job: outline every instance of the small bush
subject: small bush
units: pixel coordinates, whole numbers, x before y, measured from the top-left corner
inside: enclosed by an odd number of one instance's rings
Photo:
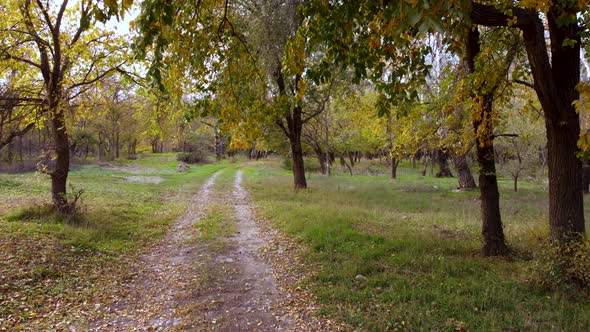
[[[304,166],[305,172],[320,172],[321,170],[321,165],[320,165],[318,160],[309,158],[304,159]],[[281,166],[283,169],[289,170],[293,170],[293,162],[291,158],[284,158],[282,163]]]
[[[286,170],[293,170],[293,163],[291,158],[284,158],[282,162],[281,167]]]
[[[304,167],[306,172],[321,172],[321,166],[318,160],[314,158],[312,159],[305,159],[304,162]]]
[[[180,153],[176,156],[177,161],[184,162],[190,164],[194,164],[201,163],[205,161],[205,155],[202,151],[196,150],[197,151],[189,152],[184,152]]]
[[[590,290],[590,241],[587,240],[583,241],[572,241],[565,243],[552,242],[543,247],[544,248],[539,252],[539,256],[532,268],[533,281],[547,288],[567,290],[577,289],[581,288]]]

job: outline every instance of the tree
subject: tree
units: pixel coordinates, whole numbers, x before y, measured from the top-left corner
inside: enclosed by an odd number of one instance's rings
[[[434,5],[429,1],[404,2],[400,3],[361,1],[350,2],[346,1],[328,5],[321,1],[310,1],[307,6],[309,15],[317,15],[322,31],[318,31],[316,37],[324,41],[337,40],[333,38],[344,17],[352,26],[362,26],[361,30],[349,27],[344,31],[372,31],[374,22],[385,21],[385,29],[380,31],[381,35],[401,45],[409,38],[413,40],[417,34],[432,31],[442,31],[444,24],[450,38],[446,39],[450,46],[455,46],[464,36],[465,29],[471,29],[472,25],[516,29],[522,33],[522,44],[526,51],[533,82],[527,84],[535,89],[543,109],[546,127],[549,165],[549,221],[552,239],[565,240],[585,235],[583,208],[583,197],[581,185],[582,167],[578,157],[579,117],[573,104],[580,96],[576,88],[580,80],[580,58],[581,36],[588,29],[582,21],[587,20],[589,7],[586,1],[571,1],[561,0],[549,3],[532,1],[522,2],[518,5],[500,2],[491,5],[470,1],[457,4],[452,1],[440,1]],[[544,13],[547,20],[547,31],[540,17],[540,13]],[[545,33],[550,36],[551,48],[546,47]],[[332,42],[333,50],[338,50],[337,42]],[[364,63],[356,58],[355,63]],[[361,37],[355,40],[365,41]]]
[[[220,110],[231,117],[214,116],[225,121],[246,120],[250,123],[269,120],[281,130],[289,142],[293,164],[294,187],[300,190],[307,187],[303,159],[303,149],[301,139],[304,124],[322,112],[305,108],[304,98],[310,81],[306,76],[314,51],[304,34],[305,26],[297,13],[300,0],[256,0],[235,2],[225,1],[175,3],[159,0],[142,2],[142,13],[138,20],[141,31],[140,48],[152,51],[153,65],[150,73],[162,87],[171,90],[173,95],[182,96],[183,92],[172,77],[177,79],[187,71],[191,78],[189,82],[197,86],[200,94],[208,95],[211,99],[224,98]]]
[[[577,144],[580,132],[579,116],[573,103],[580,98],[577,86],[580,81],[580,60],[581,34],[585,29],[578,24],[578,18],[583,19],[588,13],[588,4],[584,1],[579,2],[557,1],[548,5],[534,3],[527,8],[509,8],[511,15],[507,15],[493,6],[472,3],[471,17],[474,24],[489,26],[511,27],[519,29],[523,35],[523,41],[527,54],[534,82],[532,83],[544,111],[547,138],[549,166],[549,219],[552,239],[565,240],[585,235],[585,226],[583,207],[583,194],[580,182],[582,175],[582,165],[578,157],[578,149]],[[539,16],[539,11],[546,14],[548,30],[551,42],[550,55],[545,40],[545,26]]]
[[[476,146],[479,168],[479,179],[482,226],[482,232],[484,243],[482,250],[485,256],[505,255],[508,250],[505,241],[500,211],[499,194],[495,162],[494,140],[495,136],[494,132],[497,119],[497,113],[494,109],[494,102],[497,98],[497,92],[509,70],[515,54],[515,48],[509,49],[506,55],[502,54],[505,59],[498,64],[483,62],[481,55],[482,51],[480,34],[479,29],[475,28],[468,31],[466,39],[465,56],[466,69],[471,76],[471,83],[470,92],[472,100],[472,122],[476,137]]]
[[[0,58],[8,65],[30,73],[30,86],[27,90],[32,94],[28,97],[39,102],[51,125],[54,155],[53,162],[46,168],[52,180],[51,190],[53,203],[58,212],[67,213],[70,207],[65,193],[70,162],[70,147],[65,114],[70,99],[85,92],[89,86],[118,69],[124,64],[124,60],[115,61],[113,56],[121,53],[121,48],[111,35],[94,27],[97,20],[106,21],[109,17],[119,13],[130,5],[129,1],[123,1],[121,6],[116,2],[106,2],[103,8],[92,0],[83,0],[72,6],[68,6],[70,1],[64,0],[59,3],[25,0],[26,1],[10,0],[1,4],[0,13]],[[37,78],[41,78],[41,85],[36,85]]]

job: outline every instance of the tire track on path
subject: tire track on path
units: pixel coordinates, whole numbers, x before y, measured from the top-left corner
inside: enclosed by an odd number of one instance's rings
[[[278,290],[272,266],[265,261],[260,252],[266,241],[256,222],[253,210],[248,200],[248,195],[242,184],[242,170],[237,171],[231,196],[226,198],[233,206],[233,215],[237,230],[235,235],[227,239],[228,250],[212,254],[210,270],[215,272],[216,278],[212,278],[209,290],[202,294],[203,302],[210,304],[203,311],[202,330],[229,331],[290,331],[294,330],[286,313],[279,305],[286,296]]]
[[[140,256],[135,270],[134,277],[126,287],[128,291],[125,297],[120,299],[109,307],[101,310],[103,317],[90,323],[89,328],[93,331],[115,331],[144,330],[161,331],[187,324],[191,317],[183,317],[183,306],[192,304],[185,297],[195,285],[199,283],[198,277],[203,264],[198,264],[199,258],[197,254],[200,248],[198,243],[191,243],[190,239],[193,234],[194,225],[204,214],[210,203],[212,187],[217,177],[224,170],[220,170],[213,174],[191,199],[187,212],[175,222],[164,239],[148,253]]]

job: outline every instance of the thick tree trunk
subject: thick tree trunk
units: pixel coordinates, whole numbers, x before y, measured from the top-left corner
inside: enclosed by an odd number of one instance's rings
[[[577,24],[558,24],[559,13],[556,7],[552,7],[548,15],[548,23],[551,39],[552,65],[549,65],[549,59],[546,50],[544,30],[541,20],[537,18],[535,25],[523,30],[525,43],[534,79],[534,86],[545,113],[545,119],[547,139],[549,174],[549,212],[551,235],[553,239],[560,240],[568,239],[585,233],[585,224],[583,206],[583,190],[580,181],[582,174],[582,165],[577,156],[577,143],[580,131],[579,116],[573,104],[580,97],[577,88],[580,77],[580,40]],[[564,42],[569,39],[574,41],[572,46],[565,46]]]
[[[454,164],[457,171],[458,180],[459,188],[462,189],[473,189],[477,187],[471,171],[467,162],[466,155],[462,155],[454,157]]]
[[[55,161],[55,165],[51,173],[52,187],[51,185],[52,200],[55,207],[60,213],[68,213],[68,208],[66,192],[67,176],[68,178],[70,160],[69,151],[69,140],[65,125],[65,120],[63,110],[57,109],[54,107],[50,113],[52,115],[51,122],[52,132],[54,139],[55,151],[56,155]]]
[[[564,126],[547,124],[548,146],[549,184],[549,205],[550,225],[552,237],[558,241],[585,233],[585,226],[583,206],[583,184],[580,180],[582,176],[582,165],[577,156],[577,143],[579,135],[579,126],[573,118],[567,123],[575,123],[575,126],[566,125]],[[577,114],[573,111],[575,115],[577,121]],[[564,107],[574,107],[569,105]]]
[[[439,167],[439,171],[440,172],[436,173],[436,177],[440,178],[443,177],[453,177],[453,176],[450,169],[448,161],[448,153],[441,150],[438,150],[434,152],[434,153],[437,164],[438,163]]]
[[[303,153],[302,147],[300,139],[291,139],[291,148],[293,165],[293,169],[294,183],[295,189],[306,189],[307,185],[304,166]]]
[[[582,162],[583,164],[582,169],[583,174],[582,176],[582,180],[583,192],[586,194],[590,192],[590,162],[587,160],[583,160]]]
[[[493,142],[491,140],[483,145],[478,144],[477,151],[478,162],[480,166],[479,182],[481,197],[480,196],[481,204],[482,232],[484,244],[482,250],[483,254],[487,256],[505,255],[508,251],[505,242],[500,212],[499,197],[495,166]]]

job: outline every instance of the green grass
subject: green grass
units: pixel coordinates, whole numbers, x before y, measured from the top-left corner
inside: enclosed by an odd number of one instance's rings
[[[79,167],[70,173],[69,182],[74,190],[83,189],[79,215],[67,220],[51,212],[48,206],[50,201],[48,177],[38,174],[0,175],[0,274],[3,278],[0,284],[0,318],[13,317],[8,320],[0,320],[0,327],[10,330],[25,328],[36,330],[59,329],[59,323],[68,319],[79,321],[80,310],[91,311],[93,303],[109,303],[108,296],[120,286],[120,281],[128,277],[128,269],[136,254],[163,236],[171,223],[186,210],[188,200],[213,173],[228,166],[222,163],[192,166],[189,172],[177,173],[174,154],[147,155],[136,161],[121,161],[112,163],[123,168],[116,170],[90,165]],[[158,178],[161,183],[150,183],[142,180]],[[130,182],[132,176],[140,176],[142,181]],[[53,303],[61,303],[60,307],[54,308]]]
[[[48,212],[41,204],[49,202],[48,194],[49,188],[46,180],[30,180],[39,175],[20,175],[13,179],[3,177],[3,183],[9,182],[8,190],[3,190],[1,195],[13,199],[24,196],[30,196],[31,191],[39,200],[7,212],[0,219],[0,227],[10,233],[25,235],[30,232],[54,235],[66,244],[89,249],[118,251],[130,249],[151,239],[161,236],[171,221],[175,220],[184,209],[186,196],[196,191],[205,180],[218,169],[226,166],[222,164],[214,164],[192,167],[190,171],[185,173],[175,173],[175,163],[164,162],[162,166],[144,174],[128,174],[124,172],[106,170],[95,166],[87,166],[71,173],[69,182],[74,189],[84,189],[81,207],[81,216],[73,222],[67,223],[57,216]],[[159,177],[164,180],[160,184],[127,181],[128,176]],[[139,165],[145,165],[139,160]]]
[[[202,241],[209,242],[222,239],[236,233],[236,226],[232,219],[230,206],[226,204],[213,203],[208,207],[206,215],[195,224],[199,234],[198,239]]]
[[[278,163],[274,166],[246,168],[246,179],[259,210],[279,228],[306,244],[311,252],[307,259],[321,268],[309,283],[321,304],[323,313],[346,322],[354,328],[365,330],[453,330],[457,328],[482,331],[498,330],[587,330],[590,326],[590,303],[585,296],[575,297],[542,289],[529,281],[532,277],[530,268],[536,261],[531,258],[547,234],[547,195],[542,184],[522,182],[518,194],[511,191],[512,182],[507,179],[500,181],[502,213],[508,242],[518,253],[512,260],[480,257],[480,228],[478,191],[455,193],[456,179],[438,179],[419,175],[417,170],[403,165],[399,179],[393,183],[384,177],[360,175],[352,177],[344,175],[329,177],[312,174],[308,178],[309,190],[293,192],[291,174],[279,168]],[[356,280],[359,274],[368,280]],[[590,216],[588,205],[585,213]]]

